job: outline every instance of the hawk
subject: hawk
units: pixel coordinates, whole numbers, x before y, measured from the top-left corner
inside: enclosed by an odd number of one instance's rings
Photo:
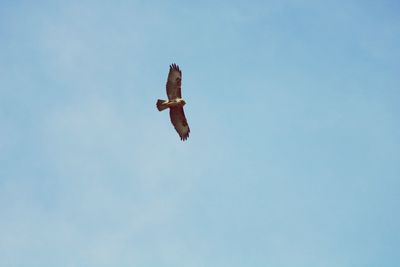
[[[182,98],[181,93],[181,89],[182,73],[178,65],[174,64],[170,65],[166,88],[168,100],[164,100],[158,99],[156,105],[158,110],[161,111],[169,108],[170,112],[170,118],[173,125],[175,129],[178,133],[182,141],[184,141],[189,137],[190,129],[185,116],[184,112],[183,107],[186,103]]]

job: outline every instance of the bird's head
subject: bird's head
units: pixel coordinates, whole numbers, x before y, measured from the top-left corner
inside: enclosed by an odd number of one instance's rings
[[[177,101],[183,106],[186,104],[186,103],[184,99],[181,98]]]

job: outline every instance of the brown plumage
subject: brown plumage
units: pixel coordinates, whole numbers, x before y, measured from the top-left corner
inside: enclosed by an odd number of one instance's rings
[[[178,65],[172,64],[170,68],[166,85],[168,100],[166,101],[158,99],[156,105],[159,111],[169,108],[170,110],[170,117],[171,121],[179,135],[181,140],[185,141],[189,137],[190,129],[187,122],[184,112],[183,107],[186,103],[182,98],[181,93],[181,89],[182,73]]]

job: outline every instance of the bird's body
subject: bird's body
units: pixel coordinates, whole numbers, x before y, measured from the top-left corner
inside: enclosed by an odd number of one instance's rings
[[[157,108],[161,111],[167,108],[182,107],[187,103],[181,98],[175,98],[177,99],[169,100],[160,100],[160,98],[157,102]]]
[[[156,105],[158,110],[161,111],[168,108],[170,109],[170,115],[171,121],[174,126],[180,137],[184,141],[189,137],[190,129],[187,122],[184,112],[183,107],[186,103],[182,98],[181,93],[181,87],[182,73],[178,65],[172,64],[169,71],[167,83],[166,85],[168,100],[164,100],[158,99]]]

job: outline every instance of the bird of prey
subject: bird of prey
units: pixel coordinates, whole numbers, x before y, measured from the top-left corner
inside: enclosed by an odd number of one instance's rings
[[[159,111],[169,108],[170,112],[170,118],[172,123],[174,127],[178,133],[182,141],[184,141],[189,137],[190,129],[185,116],[184,112],[183,107],[186,103],[182,97],[181,93],[181,89],[182,73],[178,65],[174,64],[170,65],[166,88],[168,100],[164,100],[158,99],[156,105]]]

